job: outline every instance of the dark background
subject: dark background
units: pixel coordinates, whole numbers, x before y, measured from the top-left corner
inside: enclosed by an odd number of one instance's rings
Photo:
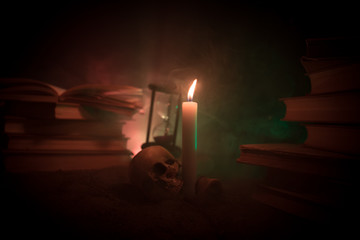
[[[240,144],[275,142],[303,142],[306,134],[300,124],[280,121],[286,110],[278,98],[303,95],[309,92],[310,86],[299,60],[305,53],[305,39],[315,37],[332,37],[350,35],[359,35],[359,14],[356,5],[346,1],[332,2],[307,1],[281,1],[194,1],[190,3],[183,1],[155,2],[121,1],[117,3],[104,1],[83,3],[60,1],[23,3],[19,2],[1,3],[0,25],[1,31],[0,49],[1,53],[0,77],[28,77],[48,82],[66,88],[82,83],[91,82],[128,84],[146,89],[149,83],[175,81],[185,89],[196,76],[199,81],[194,101],[199,102],[198,133],[199,164],[199,174],[219,176],[253,176],[258,174],[258,169],[236,163]]]

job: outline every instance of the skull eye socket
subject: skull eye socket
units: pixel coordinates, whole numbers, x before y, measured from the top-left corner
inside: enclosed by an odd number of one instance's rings
[[[169,165],[173,165],[175,162],[175,160],[173,159],[169,159],[164,162]]]
[[[167,170],[166,166],[165,166],[161,163],[156,163],[153,167],[153,172],[157,175],[163,175],[166,171]]]

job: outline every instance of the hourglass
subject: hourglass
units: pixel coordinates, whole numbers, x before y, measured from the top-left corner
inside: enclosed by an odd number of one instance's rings
[[[180,148],[176,146],[176,141],[179,118],[179,114],[181,103],[181,95],[175,86],[171,87],[153,84],[151,84],[148,86],[151,91],[151,98],[148,122],[147,132],[146,137],[146,141],[141,147],[142,149],[153,145],[160,145],[162,146],[172,153],[175,157],[179,156],[181,152]],[[152,124],[154,126],[152,129]]]

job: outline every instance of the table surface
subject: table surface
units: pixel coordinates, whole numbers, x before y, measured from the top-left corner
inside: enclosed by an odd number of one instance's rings
[[[311,234],[324,237],[325,233],[333,235],[331,228],[313,223],[282,212],[254,201],[249,196],[252,184],[245,179],[222,180],[224,192],[219,198],[196,199],[190,201],[182,199],[167,199],[155,202],[150,202],[143,198],[141,193],[132,186],[128,181],[126,169],[115,167],[97,170],[42,172],[36,172],[17,174],[7,173],[3,174],[1,185],[2,196],[1,201],[3,222],[1,231],[15,237],[20,236],[24,233],[46,239],[52,238],[79,237],[87,239],[232,239],[295,239],[303,239]]]

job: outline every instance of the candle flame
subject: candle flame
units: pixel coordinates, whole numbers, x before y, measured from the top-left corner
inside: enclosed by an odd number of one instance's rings
[[[193,97],[195,89],[196,83],[197,83],[197,79],[195,79],[189,89],[187,97],[188,101],[193,101]]]

